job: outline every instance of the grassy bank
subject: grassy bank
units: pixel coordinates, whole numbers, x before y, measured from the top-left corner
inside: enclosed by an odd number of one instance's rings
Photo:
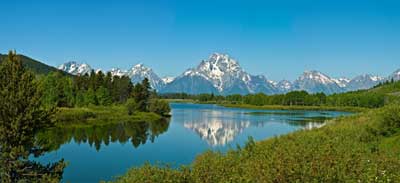
[[[98,124],[104,124],[124,122],[131,122],[144,121],[148,122],[159,121],[162,117],[154,113],[146,112],[136,112],[129,116],[126,107],[121,105],[119,106],[96,106],[77,108],[59,108],[57,113],[55,117],[57,122],[57,126],[64,126],[68,125],[75,126],[84,126]]]
[[[337,118],[328,125],[321,128],[308,131],[300,131],[274,138],[258,142],[250,140],[245,147],[225,153],[209,151],[199,155],[189,166],[176,169],[147,165],[129,170],[127,174],[114,181],[119,183],[136,182],[265,182],[400,182],[400,106],[388,106],[383,108],[365,111],[352,116]]]
[[[235,108],[251,109],[270,110],[301,110],[322,111],[334,111],[355,112],[361,112],[366,111],[369,109],[367,108],[360,107],[338,106],[306,106],[294,105],[290,106],[286,105],[265,105],[261,106],[246,104],[233,104],[228,102],[220,101],[219,102],[215,101],[211,101],[203,102],[195,100],[189,99],[165,99],[167,102],[172,103],[183,103],[204,104],[214,104],[219,105],[224,107]]]
[[[245,104],[218,104],[225,107],[234,108],[256,109],[265,110],[303,110],[322,111],[337,111],[356,112],[361,112],[369,110],[367,108],[357,107],[345,107],[325,106],[294,106],[274,105],[268,105],[260,106]]]

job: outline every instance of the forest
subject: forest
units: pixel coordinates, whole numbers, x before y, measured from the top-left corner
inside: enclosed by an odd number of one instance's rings
[[[146,123],[149,116],[153,119],[160,119],[169,114],[170,110],[169,104],[165,101],[157,99],[155,92],[151,90],[149,80],[145,79],[140,83],[133,85],[128,77],[119,77],[92,71],[89,75],[73,76],[58,72],[51,72],[46,75],[36,74],[23,63],[21,57],[14,51],[10,51],[7,57],[2,59],[0,67],[0,113],[0,182],[10,183],[17,182],[59,182],[62,178],[64,169],[67,165],[63,160],[43,165],[29,158],[38,157],[51,150],[48,143],[42,142],[49,140],[48,136],[40,138],[44,131],[58,127],[67,128],[67,123],[59,124],[62,118],[85,116],[85,121],[78,118],[74,120],[87,126],[86,117],[92,118],[101,113],[107,121],[112,117],[109,112],[114,112],[114,116],[118,115],[118,121],[127,123],[132,121],[139,122],[131,129],[140,130],[145,136],[150,129],[154,134],[162,133],[168,126],[168,122],[158,125]],[[155,136],[145,137],[140,140],[131,142],[136,146],[146,143],[148,138],[153,139]],[[78,125],[78,129],[83,129]],[[98,121],[94,120],[95,125]]]
[[[346,107],[353,107],[376,108],[384,106],[389,101],[394,101],[387,98],[395,98],[395,96],[391,96],[384,92],[379,92],[373,89],[371,90],[364,90],[328,95],[321,93],[310,94],[305,91],[293,91],[285,94],[267,95],[262,93],[243,95],[231,95],[225,96],[210,94],[205,94],[193,95],[182,93],[178,93],[160,94],[160,97],[166,99],[174,99],[193,100],[202,103],[237,104],[246,104],[258,106],[272,105],[293,106],[323,106]],[[386,86],[394,86],[400,89],[400,82],[395,82],[392,80],[378,85],[374,88],[382,88]]]

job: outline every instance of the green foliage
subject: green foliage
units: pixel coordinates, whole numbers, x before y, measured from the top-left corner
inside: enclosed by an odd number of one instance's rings
[[[115,182],[144,182],[152,180],[148,182],[254,182],[400,182],[400,176],[400,145],[399,141],[400,135],[399,131],[392,133],[390,137],[381,135],[386,129],[377,128],[373,130],[369,130],[386,124],[394,128],[399,129],[398,123],[400,106],[390,106],[380,109],[371,110],[353,116],[338,118],[323,127],[318,129],[301,131],[255,143],[251,138],[244,148],[240,148],[224,153],[209,151],[197,156],[194,162],[187,167],[176,169],[165,166],[153,166],[147,165],[129,170],[124,176],[117,178]]]
[[[135,111],[138,111],[138,106],[135,100],[133,99],[128,99],[125,105],[126,105],[127,111],[128,111],[128,115],[132,115]]]
[[[74,105],[74,98],[72,84],[72,78],[63,76],[60,72],[53,72],[41,79],[40,84],[41,89],[43,92],[42,100],[45,105],[49,107],[53,106],[60,107],[70,107]]]
[[[52,72],[60,72],[57,68],[44,64],[41,62],[23,55],[17,55],[19,58],[23,66],[27,69],[39,75],[44,75],[48,74]],[[8,59],[8,56],[6,55],[1,55],[0,53],[0,64]],[[62,73],[63,75],[68,76],[70,75],[62,71]]]
[[[53,72],[45,76],[40,78],[40,86],[44,92],[42,99],[43,103],[47,106],[66,107],[80,107],[92,105],[96,105],[107,106],[116,103],[120,104],[125,103],[131,94],[132,90],[132,84],[130,80],[127,76],[120,77],[116,76],[112,77],[110,72],[106,76],[101,72],[95,73],[93,70],[90,75],[87,74],[82,76],[68,77],[59,72]]]
[[[143,111],[147,111],[149,101],[150,97],[150,88],[151,90],[150,84],[147,78],[146,78],[141,82],[143,83],[139,83],[134,86],[132,95],[138,107],[138,110]]]
[[[160,95],[161,98],[168,99],[190,99],[195,100],[201,103],[237,104],[247,104],[257,106],[275,105],[290,106],[320,106],[343,107],[353,107],[374,108],[378,108],[391,103],[400,103],[400,81],[396,82],[395,81],[386,84],[382,84],[378,87],[368,90],[364,90],[328,95],[328,96],[323,93],[310,94],[304,91],[293,91],[285,94],[267,95],[260,93],[256,94],[240,95],[216,96],[212,94],[201,94],[197,95],[179,94],[166,94]]]
[[[86,126],[115,123],[126,122],[134,122],[147,121],[147,122],[160,120],[162,117],[154,113],[143,112],[135,111],[132,115],[128,115],[125,105],[113,105],[111,106],[94,106],[78,108],[59,108],[59,111],[55,117],[56,121],[57,121],[56,125],[61,127],[66,126]]]
[[[42,181],[57,182],[61,179],[64,166],[63,162],[61,161],[51,165],[45,166],[29,161],[29,156],[32,155],[38,156],[42,154],[42,148],[35,143],[35,136],[39,130],[53,126],[52,116],[54,113],[54,108],[46,108],[41,99],[43,93],[39,90],[38,83],[34,81],[35,77],[31,72],[26,71],[15,52],[10,52],[8,58],[0,65],[0,151],[0,182],[40,182]]]
[[[99,105],[106,106],[111,105],[112,102],[111,97],[109,92],[104,86],[100,86],[96,91],[96,97]]]
[[[398,133],[400,130],[400,107],[397,105],[392,105],[388,107],[387,107],[385,111],[383,111],[382,119],[382,123],[380,123],[379,127],[380,131],[383,135],[388,136]]]
[[[169,115],[169,114],[171,110],[169,103],[167,101],[156,99],[151,99],[149,105],[149,112],[153,112],[160,115],[164,116]]]
[[[186,167],[181,167],[180,170],[175,170],[171,169],[168,165],[159,165],[159,167],[153,166],[147,163],[141,167],[137,168],[133,168],[129,171],[128,171],[127,175],[116,178],[118,179],[114,182],[121,183],[130,183],[134,182],[147,183],[165,182],[174,183],[186,183],[193,182],[193,181],[189,175],[190,169]]]

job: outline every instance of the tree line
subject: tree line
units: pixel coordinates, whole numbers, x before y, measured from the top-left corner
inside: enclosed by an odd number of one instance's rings
[[[96,106],[104,106],[126,104],[129,115],[136,111],[145,112],[154,112],[158,114],[165,115],[169,113],[170,109],[168,103],[157,99],[157,93],[153,90],[151,88],[149,80],[146,77],[141,83],[133,84],[128,76],[114,76],[108,71],[105,75],[100,71],[95,73],[92,69],[91,73],[79,76],[66,76],[59,72],[53,72],[39,79],[39,85],[43,93],[42,100],[45,106],[68,107],[84,107],[93,105]]]
[[[49,150],[48,146],[37,142],[37,136],[41,131],[55,126],[55,121],[54,117],[57,107],[77,107],[95,105],[101,105],[105,106],[122,104],[126,105],[130,114],[137,111],[142,112],[153,112],[163,115],[169,114],[170,109],[168,103],[162,100],[158,100],[154,91],[152,91],[148,79],[145,79],[140,83],[133,85],[128,77],[111,76],[111,73],[104,74],[100,72],[96,73],[93,70],[90,74],[74,77],[66,76],[59,72],[54,72],[44,76],[37,76],[23,65],[21,59],[14,51],[10,51],[8,56],[0,63],[0,177],[0,182],[8,183],[17,182],[58,182],[62,179],[63,171],[66,165],[63,160],[44,165],[30,159],[30,157],[39,157],[45,152]],[[135,144],[144,143],[144,140],[135,142]]]
[[[385,103],[386,94],[377,92],[370,92],[367,90],[360,90],[362,91],[349,92],[337,94],[327,95],[323,93],[317,93],[311,94],[304,91],[295,91],[289,92],[285,94],[267,95],[262,93],[243,95],[229,95],[225,96],[210,94],[206,94],[192,95],[180,93],[172,94],[174,93],[160,95],[161,98],[172,99],[190,99],[202,102],[230,103],[235,104],[247,104],[260,106],[265,105],[273,105],[296,106],[341,106],[362,107],[373,108],[382,107]]]

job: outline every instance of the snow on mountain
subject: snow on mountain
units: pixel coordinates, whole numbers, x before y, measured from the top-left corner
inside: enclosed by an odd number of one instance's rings
[[[393,79],[395,81],[400,81],[400,69],[397,70],[391,74],[388,78],[388,80],[392,80]]]
[[[253,76],[244,71],[240,66],[239,63],[228,55],[224,54],[214,53],[207,60],[203,60],[196,68],[189,69],[167,86],[165,92],[181,92],[180,89],[184,86],[183,82],[187,82],[190,87],[185,87],[187,92],[194,94],[200,91],[205,91],[216,92],[220,94],[244,94],[260,92],[271,94],[276,92],[275,87],[263,76]],[[212,85],[213,88],[203,88],[206,86],[199,85],[195,85],[201,83],[207,83],[207,85]]]
[[[344,78],[337,78],[339,79],[332,78],[333,81],[340,86],[340,87],[345,88],[350,81],[350,79],[346,78],[342,77]]]
[[[294,87],[293,86],[294,90],[303,90],[312,93],[322,92],[328,94],[339,93],[344,91],[344,89],[339,86],[335,81],[328,76],[318,71],[312,70],[314,71],[306,71],[293,83]]]
[[[163,80],[153,72],[153,70],[147,67],[146,67],[142,64],[138,64],[134,66],[129,70],[123,70],[118,68],[114,68],[109,71],[110,73],[111,71],[112,76],[127,76],[131,79],[133,84],[140,82],[145,78],[148,78],[150,82],[151,87],[154,89],[159,90],[165,86],[165,84]],[[68,62],[59,66],[58,69],[69,73],[75,75],[83,75],[87,73],[90,74],[90,73],[92,69],[88,64],[80,64],[76,62]],[[102,70],[98,69],[97,68],[96,73]]]
[[[122,70],[118,68],[113,68],[108,72],[111,72],[112,77],[113,76],[117,76],[121,77],[123,76],[127,76],[127,72],[126,70]]]
[[[170,83],[174,81],[175,77],[170,77],[169,76],[161,78],[165,84],[166,84]]]
[[[80,64],[74,61],[70,61],[70,62],[65,63],[59,66],[58,69],[74,75],[81,75],[90,74],[90,73],[92,69],[89,65],[84,63],[82,64]]]
[[[360,75],[350,80],[346,87],[346,91],[354,91],[363,89],[367,89],[371,88],[379,83],[384,80],[384,78],[377,76],[370,75],[368,74],[363,74],[365,75]]]
[[[281,80],[283,81],[280,81],[275,85],[277,89],[278,89],[280,93],[286,93],[292,90],[293,89],[293,85],[290,81],[286,80]]]
[[[242,94],[261,93],[270,94],[285,93],[296,90],[304,90],[310,93],[322,92],[328,94],[344,92],[370,88],[385,80],[384,78],[367,74],[358,76],[352,79],[342,78],[332,78],[318,71],[306,71],[296,80],[292,82],[285,80],[277,82],[268,79],[262,75],[252,75],[244,71],[236,60],[226,54],[214,53],[207,59],[202,61],[197,67],[186,70],[183,74],[175,78],[171,77],[160,78],[153,70],[141,64],[137,64],[128,70],[123,70],[118,68],[114,68],[109,71],[114,76],[126,76],[130,77],[133,83],[141,82],[144,78],[148,78],[152,88],[162,93],[180,93],[182,92],[192,94],[210,93],[226,95],[235,94]],[[76,75],[90,74],[92,68],[87,64],[80,64],[76,62],[68,62],[59,66],[58,69]],[[385,79],[387,80],[393,79],[396,81],[400,80],[400,68]],[[100,71],[99,68],[96,72]]]
[[[138,64],[134,66],[129,70],[126,73],[129,77],[133,83],[137,83],[142,82],[145,78],[149,79],[151,87],[154,89],[158,91],[164,87],[165,85],[164,81],[150,68],[147,67],[142,64]]]

